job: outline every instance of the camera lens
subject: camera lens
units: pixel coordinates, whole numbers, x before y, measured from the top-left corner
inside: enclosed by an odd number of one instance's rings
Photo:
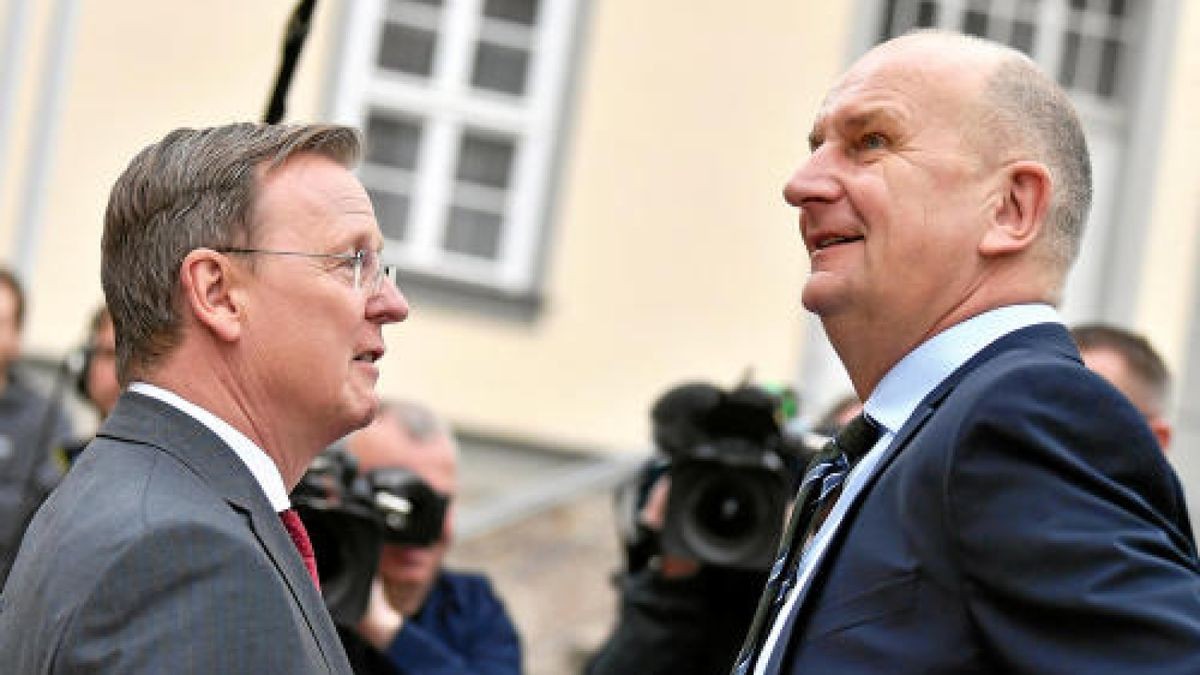
[[[772,537],[778,532],[773,520],[782,506],[774,504],[760,477],[753,474],[723,471],[705,473],[681,496],[679,530],[683,543],[701,559],[714,564],[740,566],[762,557],[764,549],[768,557],[773,546]]]
[[[761,518],[761,506],[743,481],[725,480],[717,478],[710,485],[702,486],[697,497],[696,510],[696,526],[707,536],[726,541],[735,541],[753,531],[755,525]]]

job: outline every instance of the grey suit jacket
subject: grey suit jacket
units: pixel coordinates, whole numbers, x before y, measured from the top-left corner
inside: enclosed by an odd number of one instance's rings
[[[350,674],[350,669],[330,617],[284,527],[251,473],[228,446],[195,419],[157,400],[134,393],[125,393],[97,436],[32,522],[0,601],[0,670],[25,675],[59,673]]]

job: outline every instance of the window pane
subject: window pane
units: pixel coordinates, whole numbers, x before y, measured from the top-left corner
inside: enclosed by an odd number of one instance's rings
[[[538,4],[536,0],[487,0],[484,9],[485,17],[500,19],[532,26],[535,22]]]
[[[450,210],[443,246],[448,251],[494,260],[498,258],[501,217],[497,214],[454,206]]]
[[[518,96],[524,94],[528,59],[528,51],[484,42],[480,42],[477,47],[471,83],[475,87],[497,91]]]
[[[918,11],[917,26],[925,28],[936,26],[937,22],[939,6],[935,0],[923,0],[920,4]]]
[[[387,166],[412,170],[416,167],[418,150],[421,134],[421,127],[416,123],[376,114],[371,114],[368,120],[366,132],[367,161]]]
[[[403,240],[406,235],[409,210],[409,200],[407,196],[384,190],[369,189],[368,192],[372,202],[377,220],[384,237],[393,240]]]
[[[1035,32],[1035,26],[1031,23],[1023,21],[1018,21],[1013,24],[1013,31],[1010,45],[1028,55],[1031,55],[1034,42]]]
[[[1066,36],[1059,73],[1059,83],[1065,88],[1074,87],[1080,50],[1081,37],[1077,32],[1069,31]]]
[[[433,55],[436,41],[436,34],[431,31],[393,23],[385,24],[378,61],[383,68],[419,75],[428,76],[432,70]]]
[[[1102,45],[1099,78],[1097,85],[1097,94],[1106,98],[1111,98],[1116,92],[1116,85],[1122,51],[1122,45],[1117,39],[1105,39]]]
[[[988,37],[988,12],[973,10],[967,10],[966,14],[962,14],[962,32],[972,35],[977,35],[980,37]]]
[[[878,38],[878,41],[882,42],[891,37],[895,33],[894,24],[894,16],[896,9],[897,0],[888,0],[886,4],[886,8],[883,12],[883,17]]]
[[[462,141],[456,175],[458,179],[478,184],[502,189],[508,187],[514,150],[514,144],[511,140],[492,138],[466,133]]]

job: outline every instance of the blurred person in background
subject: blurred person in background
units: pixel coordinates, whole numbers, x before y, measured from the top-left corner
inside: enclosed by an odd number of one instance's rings
[[[115,406],[121,390],[116,371],[115,329],[107,305],[101,305],[94,313],[89,323],[88,334],[85,344],[79,351],[79,359],[77,381],[77,393],[94,411],[102,423]],[[91,439],[90,437],[77,440],[64,446],[64,459],[67,464],[73,464]]]
[[[1121,392],[1142,413],[1164,452],[1168,451],[1173,431],[1167,412],[1171,386],[1171,376],[1162,358],[1145,337],[1129,330],[1105,324],[1094,323],[1071,327],[1070,333],[1080,350],[1085,365],[1102,376]]]
[[[21,336],[26,306],[22,285],[12,270],[0,266],[0,586],[7,577],[29,519],[61,477],[61,466],[55,461],[57,452],[72,436],[69,422],[58,401],[40,394],[16,367],[21,351]]]
[[[399,470],[412,474],[444,499],[447,505],[439,537],[427,546],[384,542],[367,612],[357,627],[359,636],[374,649],[384,653],[394,672],[409,675],[452,673],[459,675],[518,675],[521,671],[521,649],[517,631],[486,576],[446,569],[442,563],[453,540],[454,520],[453,501],[458,491],[458,451],[450,427],[424,406],[410,401],[385,401],[375,422],[345,439],[362,475]],[[348,652],[359,675],[371,672],[362,664],[374,659],[342,631]]]

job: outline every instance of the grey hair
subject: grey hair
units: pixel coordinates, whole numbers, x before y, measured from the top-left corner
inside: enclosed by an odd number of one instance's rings
[[[385,400],[380,407],[380,414],[387,414],[393,417],[413,440],[419,442],[427,442],[444,436],[453,440],[453,433],[448,423],[434,413],[431,409],[424,405],[410,400]]]
[[[998,141],[1030,152],[1035,160],[1045,163],[1050,171],[1053,188],[1047,216],[1048,227],[1046,249],[1053,263],[1064,275],[1078,255],[1092,198],[1092,171],[1086,140],[1080,120],[1065,92],[1024,55],[1014,51],[1013,57],[1005,59],[988,78],[983,97],[987,118],[993,122]]]
[[[1052,187],[1043,251],[1063,278],[1078,254],[1092,198],[1092,172],[1088,148],[1080,119],[1068,96],[1056,82],[1044,73],[1034,61],[1020,51],[1002,44],[972,35],[937,29],[919,29],[893,39],[899,41],[928,36],[973,49],[986,51],[996,55],[998,63],[987,76],[979,103],[978,119],[989,133],[987,138],[976,141],[983,148],[995,152],[1000,148],[1016,149],[1028,158],[1046,165],[1051,175]]]
[[[312,153],[324,156],[350,168],[357,164],[362,151],[361,137],[354,128],[335,125],[275,125],[241,123],[202,129],[178,128],[137,154],[113,186],[106,211],[102,244],[101,278],[107,304],[111,311],[116,335],[117,371],[123,384],[148,371],[181,341],[182,316],[179,305],[179,268],[187,254],[196,248],[251,245],[255,238],[253,214],[260,172],[273,170],[297,154]]]

